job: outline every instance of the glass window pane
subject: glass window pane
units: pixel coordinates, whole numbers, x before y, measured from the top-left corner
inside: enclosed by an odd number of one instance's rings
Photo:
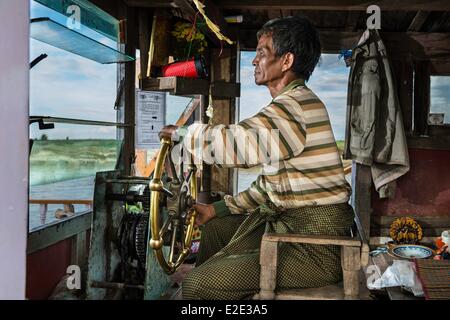
[[[430,113],[428,122],[435,125],[450,124],[450,76],[431,76],[431,90]]]
[[[114,43],[117,42],[117,38],[119,31],[119,21],[115,18],[99,8],[91,2],[87,0],[36,0],[31,2],[32,11],[39,14],[38,8],[43,8],[47,7],[54,10],[54,15],[59,17],[60,19],[56,20],[63,24],[74,24],[74,19],[79,19],[79,22],[92,30],[92,29],[110,38]],[[33,14],[32,17],[36,17]]]
[[[65,210],[63,203],[57,204],[48,204],[46,214],[42,212],[44,204],[34,203],[40,200],[82,200],[93,201],[94,181],[96,172],[110,170],[115,168],[119,152],[121,141],[115,139],[117,129],[106,127],[55,124],[56,129],[41,131],[40,137],[36,132],[30,155],[30,212],[29,229],[31,230],[42,225],[58,220],[55,216],[57,209]],[[89,209],[89,204],[74,204],[75,214]],[[103,131],[102,138],[98,138],[98,133]],[[73,133],[65,138],[61,138],[70,132]]]
[[[116,65],[102,65],[62,50],[53,47],[41,42],[31,39],[30,46],[32,59],[45,52],[49,56],[35,66],[30,72],[30,115],[49,116],[116,122],[116,114],[114,106],[116,98],[116,82],[117,70]]]
[[[33,19],[37,18],[48,17],[54,21],[62,25],[67,26],[73,27],[73,20],[70,19],[70,13],[63,14],[60,12],[52,9],[55,5],[53,4],[53,0],[44,0],[47,2],[52,2],[49,7],[43,5],[37,1],[31,0],[30,13],[30,18]],[[104,44],[113,49],[118,49],[117,40],[114,40],[100,33],[95,31],[95,28],[90,28],[83,24],[83,17],[79,17],[81,18],[81,24],[78,26],[74,26],[77,28],[76,31],[86,36]],[[64,1],[65,5],[69,6],[68,2]],[[110,18],[114,18],[110,16]]]
[[[76,31],[70,29],[65,26],[53,21],[46,17],[32,20],[31,25],[30,34],[32,38],[64,50],[78,55],[102,64],[106,64],[132,61],[135,59],[121,53]]]

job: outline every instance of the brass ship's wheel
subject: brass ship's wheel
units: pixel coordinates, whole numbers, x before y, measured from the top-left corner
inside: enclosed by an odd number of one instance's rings
[[[169,155],[170,150],[173,142],[168,138],[162,138],[160,150],[156,160],[153,178],[150,183],[151,196],[150,201],[150,220],[151,236],[149,244],[154,251],[157,259],[162,268],[167,274],[171,274],[175,272],[189,255],[192,242],[196,213],[193,206],[197,197],[197,188],[196,169],[195,165],[189,165],[189,169],[187,175],[183,173],[178,177],[175,171],[175,167]],[[173,176],[167,186],[164,185],[162,178],[163,174],[166,170],[165,163],[169,163]],[[165,202],[160,201],[162,197],[166,197],[166,208],[159,207]]]

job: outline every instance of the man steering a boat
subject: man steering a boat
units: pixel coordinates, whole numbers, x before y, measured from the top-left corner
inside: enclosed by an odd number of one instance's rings
[[[258,42],[253,63],[255,70],[254,75],[256,84],[267,86],[272,97],[271,103],[253,116],[232,125],[215,125],[195,124],[188,127],[184,140],[187,150],[195,156],[200,155],[206,163],[227,167],[245,168],[262,165],[265,169],[248,189],[234,196],[226,195],[223,200],[210,205],[202,204],[194,205],[197,212],[196,224],[204,227],[196,266],[183,282],[182,289],[184,299],[246,299],[259,292],[260,267],[259,254],[261,240],[264,232],[346,236],[353,223],[354,213],[348,202],[351,189],[345,178],[342,164],[325,105],[306,85],[321,55],[321,47],[318,32],[307,18],[298,16],[275,19],[266,23],[257,33]],[[342,278],[339,247],[289,243],[280,245],[277,279],[277,289],[320,287],[339,282]],[[261,152],[263,136],[276,135],[276,142]],[[159,136],[171,137],[178,128],[174,126],[165,126]],[[248,143],[235,143],[232,148],[226,148],[227,141],[247,141]],[[237,160],[252,158],[251,162]]]

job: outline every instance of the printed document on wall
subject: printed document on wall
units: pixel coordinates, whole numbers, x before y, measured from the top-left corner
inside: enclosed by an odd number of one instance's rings
[[[166,93],[162,92],[144,91],[137,89],[136,92],[136,149],[155,149],[160,147],[160,141],[158,135],[165,123]]]

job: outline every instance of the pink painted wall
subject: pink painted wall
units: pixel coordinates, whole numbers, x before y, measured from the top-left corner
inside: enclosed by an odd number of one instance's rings
[[[410,162],[411,168],[409,172],[398,180],[395,198],[389,200],[383,199],[378,199],[378,195],[374,189],[372,194],[372,203],[374,211],[374,215],[405,215],[428,216],[450,216],[450,151],[429,150],[415,149],[409,149]]]
[[[29,0],[0,0],[0,178],[0,299],[25,299],[25,280],[28,207],[28,105],[29,77]]]

